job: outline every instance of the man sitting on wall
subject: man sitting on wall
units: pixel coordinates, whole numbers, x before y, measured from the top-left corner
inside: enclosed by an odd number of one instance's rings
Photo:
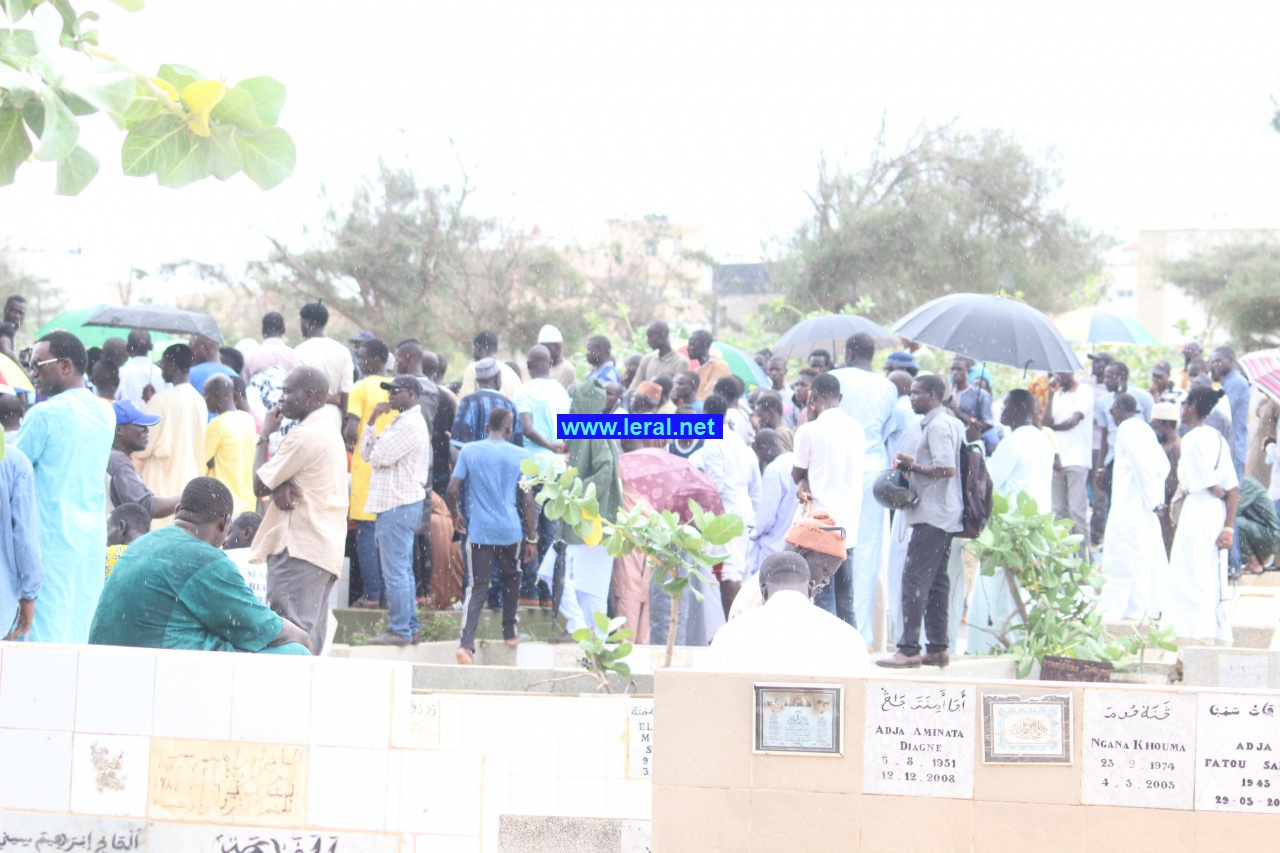
[[[844,621],[811,604],[816,587],[809,564],[799,553],[785,551],[767,557],[759,573],[759,588],[765,604],[726,623],[717,633],[712,643],[705,670],[719,672],[743,672],[784,675],[843,676],[865,675],[870,667],[867,648],[859,632]]]
[[[201,477],[189,481],[181,496],[173,525],[155,530],[134,541],[120,557],[103,589],[89,634],[89,643],[153,648],[309,654],[311,647],[307,633],[257,600],[234,563],[220,548],[231,524],[233,501],[229,488],[213,478]]]

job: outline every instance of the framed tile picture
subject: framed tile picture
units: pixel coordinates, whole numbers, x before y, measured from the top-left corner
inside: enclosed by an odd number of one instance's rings
[[[1072,698],[1070,694],[1053,694],[1029,696],[1016,695],[982,694],[984,764],[1042,763],[1071,765],[1073,759],[1071,738],[1072,722]]]
[[[843,754],[844,685],[756,683],[754,687],[754,753],[806,754],[838,756]]]

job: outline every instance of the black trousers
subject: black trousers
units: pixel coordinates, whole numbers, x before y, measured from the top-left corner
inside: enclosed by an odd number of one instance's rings
[[[520,579],[520,569],[516,558],[520,543],[502,546],[470,544],[465,562],[466,570],[464,599],[466,613],[459,646],[475,652],[475,636],[481,614],[484,608],[492,571],[496,568],[500,576],[503,594],[503,627],[504,639],[515,639]]]
[[[950,586],[948,563],[953,535],[929,524],[912,524],[912,534],[908,547],[902,581],[902,593],[903,631],[898,643],[898,650],[909,657],[920,653],[920,626],[923,618],[928,643],[927,652],[939,652],[948,650],[948,617]]]

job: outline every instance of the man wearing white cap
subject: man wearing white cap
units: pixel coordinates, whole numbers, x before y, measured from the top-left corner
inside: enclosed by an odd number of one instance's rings
[[[551,357],[551,367],[549,378],[556,380],[567,389],[577,382],[576,371],[570,363],[563,358],[563,336],[558,328],[549,324],[543,326],[539,332],[537,343],[547,349]]]

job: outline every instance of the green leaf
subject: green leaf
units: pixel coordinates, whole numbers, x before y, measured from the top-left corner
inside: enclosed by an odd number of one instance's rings
[[[185,146],[180,157],[164,161],[158,166],[156,174],[160,185],[171,188],[179,188],[208,176],[210,172],[203,149],[196,143],[189,133],[182,137]]]
[[[558,520],[563,516],[563,512],[562,503],[558,502],[547,502],[543,507],[543,512],[546,518],[553,521]],[[248,170],[246,165],[246,174]]]
[[[133,132],[127,135],[122,147],[122,167],[125,175],[138,177],[155,173],[163,165],[175,162],[186,152],[185,143],[189,141],[189,134],[185,125],[181,125],[160,136],[149,136]]]
[[[0,9],[4,9],[3,10],[11,22],[16,22],[28,12],[32,4],[30,0],[0,0]]]
[[[31,154],[32,148],[22,117],[18,110],[11,107],[0,107],[0,186],[11,184],[14,180],[16,169]]]
[[[203,150],[210,174],[219,180],[224,181],[239,172],[242,167],[242,159],[234,140],[235,128],[231,126],[214,126],[209,137],[198,138],[197,143]]]
[[[732,514],[724,514],[711,519],[701,530],[703,538],[712,545],[724,545],[744,532],[744,523],[742,517]]]
[[[262,76],[241,81],[235,88],[245,91],[252,97],[256,114],[263,125],[276,125],[285,101],[286,93],[284,85],[270,77]]]
[[[78,145],[69,155],[58,162],[57,177],[55,191],[57,195],[72,196],[78,195],[96,175],[99,169],[99,164],[96,157]]]
[[[572,632],[571,637],[576,641],[581,642],[589,639],[591,635],[590,629],[585,627]]]
[[[35,151],[35,159],[45,161],[57,161],[66,156],[75,148],[79,133],[79,125],[75,116],[53,90],[46,87],[39,95],[37,101],[28,102],[23,114],[27,124],[41,140]]]
[[[261,189],[266,190],[273,188],[292,174],[296,163],[296,150],[292,139],[285,130],[275,127],[268,127],[249,135],[239,134],[235,138],[244,161],[243,170]]]
[[[618,631],[625,623],[626,621],[625,617],[616,617],[607,621],[606,633],[610,636],[614,636],[614,632]]]
[[[631,673],[631,669],[628,663],[622,662],[616,662],[612,667],[614,671],[623,676],[629,676]]]
[[[624,658],[630,654],[633,650],[633,644],[627,643],[622,643],[615,649],[614,654],[615,660]]]
[[[142,10],[144,7],[144,0],[112,0],[114,3],[127,11],[134,12]]]
[[[61,90],[78,98],[97,109],[118,116],[124,114],[135,96],[137,81],[133,74],[124,66],[114,62],[100,61],[91,63],[62,82]]]
[[[520,462],[520,469],[522,474],[528,477],[533,477],[539,474],[540,468],[536,460],[530,459],[525,459]]]
[[[200,73],[186,66],[177,64],[162,64],[156,76],[169,83],[180,93],[190,84],[204,78]]]
[[[593,614],[593,621],[597,629],[602,632],[607,636],[610,632],[610,622],[609,618],[606,614],[596,610]]]
[[[29,30],[7,29],[0,29],[0,59],[8,62],[15,67],[22,68],[36,56],[38,49],[34,34]],[[1,6],[5,0],[0,0]]]
[[[253,98],[244,90],[230,88],[225,90],[222,98],[211,112],[211,116],[214,120],[234,125],[243,130],[256,130],[262,128],[262,123],[255,112]]]

